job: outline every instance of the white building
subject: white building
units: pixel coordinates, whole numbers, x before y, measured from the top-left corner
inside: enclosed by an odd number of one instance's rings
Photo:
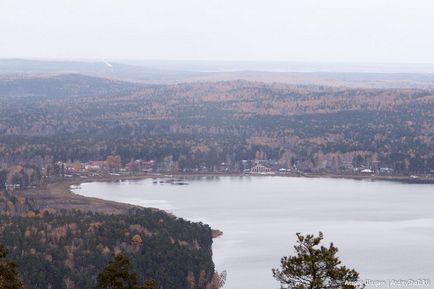
[[[271,172],[271,168],[268,167],[261,164],[257,164],[251,168],[250,171],[251,173],[255,173],[260,174],[269,173]]]

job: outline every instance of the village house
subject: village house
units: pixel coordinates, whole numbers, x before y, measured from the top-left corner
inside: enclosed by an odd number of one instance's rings
[[[86,171],[99,171],[107,169],[107,162],[105,161],[91,161],[87,163],[85,163],[84,167]]]
[[[259,174],[267,174],[271,173],[271,168],[268,167],[262,164],[259,164],[259,163],[255,165],[250,169],[250,173]]]
[[[371,174],[375,172],[371,169],[365,168],[367,169],[362,169],[360,172],[363,174]]]
[[[16,189],[20,189],[21,187],[21,185],[19,184],[11,184],[5,183],[5,187],[7,191],[12,191]]]
[[[379,172],[382,174],[389,174],[393,173],[393,169],[386,167],[380,167]]]

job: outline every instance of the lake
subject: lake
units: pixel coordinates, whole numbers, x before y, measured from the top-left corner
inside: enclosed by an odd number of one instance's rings
[[[226,289],[277,289],[281,286],[272,277],[271,269],[279,267],[281,256],[292,254],[297,232],[305,234],[323,232],[326,243],[333,242],[339,249],[339,255],[344,265],[355,268],[361,275],[362,280],[387,280],[428,279],[433,280],[429,286],[411,286],[405,288],[434,288],[434,210],[434,185],[425,184],[407,184],[395,182],[320,178],[252,177],[199,177],[183,179],[188,185],[167,184],[164,179],[146,179],[137,181],[84,183],[73,192],[82,195],[166,210],[192,221],[200,221],[224,232],[223,236],[214,240],[213,258],[218,271],[227,270]],[[383,285],[369,288],[387,288]]]

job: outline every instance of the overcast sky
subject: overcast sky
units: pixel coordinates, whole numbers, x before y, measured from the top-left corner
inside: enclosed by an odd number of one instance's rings
[[[296,61],[434,63],[434,1],[429,0],[215,0],[29,0],[0,0],[0,57],[128,59],[225,60],[275,60]]]

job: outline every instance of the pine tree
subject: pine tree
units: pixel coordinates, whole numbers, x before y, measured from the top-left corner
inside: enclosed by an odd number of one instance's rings
[[[0,289],[24,289],[23,284],[20,279],[16,264],[12,262],[5,259],[8,253],[7,249],[2,245],[0,245]]]
[[[103,271],[97,275],[97,284],[96,289],[155,289],[155,282],[152,280],[146,280],[143,286],[141,287],[137,285],[137,277],[136,273],[130,273],[129,268],[130,262],[128,257],[122,254],[117,254],[114,258],[114,260],[110,261]]]
[[[297,232],[297,245],[294,246],[296,254],[295,256],[283,257],[281,260],[281,268],[272,270],[274,276],[285,288],[294,289],[350,289],[363,288],[364,286],[358,285],[359,275],[354,269],[349,269],[345,266],[341,266],[341,262],[336,255],[338,249],[331,243],[328,248],[320,245],[324,235],[320,232],[318,237],[311,235],[304,236]]]

